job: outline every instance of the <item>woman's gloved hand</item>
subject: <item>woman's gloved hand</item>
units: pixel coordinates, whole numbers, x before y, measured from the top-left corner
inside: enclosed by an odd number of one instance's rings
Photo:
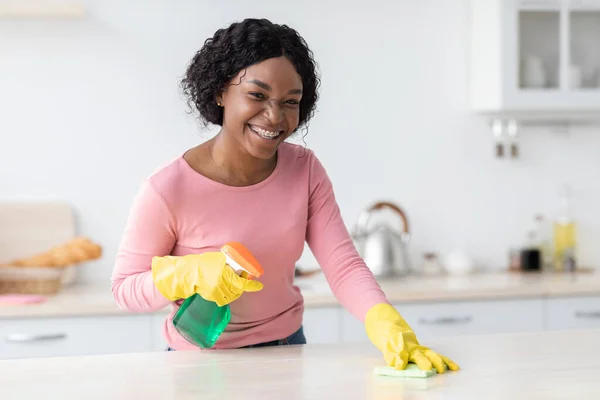
[[[155,286],[166,298],[172,301],[180,299],[185,299],[196,293],[205,299],[214,302],[221,307],[239,298],[243,292],[256,292],[262,290],[263,284],[259,281],[247,279],[236,274],[234,270],[226,264],[226,256],[221,252],[207,252],[200,254],[192,254],[184,256],[173,256],[153,257],[152,262],[152,275]]]
[[[437,353],[430,349],[420,345],[413,330],[396,310],[390,304],[377,304],[368,311],[365,318],[365,326],[369,340],[382,352],[387,365],[399,369],[405,369],[409,362],[416,364],[420,370],[429,370],[434,367],[438,373],[443,373],[448,369],[455,371],[459,369],[458,365],[446,357]]]

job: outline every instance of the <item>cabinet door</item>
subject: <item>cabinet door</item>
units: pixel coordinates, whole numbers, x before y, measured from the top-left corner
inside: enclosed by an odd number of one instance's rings
[[[151,351],[151,317],[147,315],[127,315],[125,316],[111,316],[76,318],[42,318],[20,319],[3,319],[0,325],[0,359],[68,356]]]
[[[469,335],[503,333],[539,331],[543,330],[543,300],[534,300],[521,300],[461,302],[419,303],[393,304],[396,308],[414,330],[419,339],[432,340],[436,338],[463,335]],[[347,312],[343,312],[341,332],[342,340],[348,342],[368,340],[364,327],[360,322]]]
[[[485,114],[515,114],[522,118],[536,116],[565,118],[564,113],[576,115],[587,114],[591,117],[596,117],[600,100],[600,47],[597,43],[600,39],[600,0],[470,0],[470,84],[471,102],[474,109]]]
[[[596,296],[591,297],[559,298],[553,298],[547,299],[545,311],[545,324],[547,330],[589,329],[600,328],[600,297]]]
[[[329,343],[338,342],[340,338],[340,317],[341,309],[337,307],[328,307],[326,308],[305,308],[303,318],[303,325],[304,333],[306,337],[307,343],[311,344],[320,343]]]

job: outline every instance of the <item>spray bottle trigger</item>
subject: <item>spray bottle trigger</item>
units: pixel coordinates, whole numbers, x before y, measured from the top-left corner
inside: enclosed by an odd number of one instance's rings
[[[232,258],[227,254],[225,254],[226,260],[226,264],[228,265],[240,276],[247,279],[252,279],[254,278],[252,274],[244,268]]]

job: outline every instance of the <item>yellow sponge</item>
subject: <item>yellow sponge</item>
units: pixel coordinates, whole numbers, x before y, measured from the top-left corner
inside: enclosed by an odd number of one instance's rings
[[[418,378],[426,378],[437,374],[437,370],[435,368],[430,370],[420,370],[415,363],[408,363],[406,369],[402,370],[398,370],[392,367],[386,366],[381,366],[375,367],[373,373],[377,375],[395,377]]]

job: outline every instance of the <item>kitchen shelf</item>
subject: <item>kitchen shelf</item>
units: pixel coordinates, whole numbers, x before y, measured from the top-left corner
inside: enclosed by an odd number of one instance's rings
[[[527,120],[538,119],[583,120],[600,120],[600,0],[472,0],[470,4],[470,98],[472,110],[478,114]]]

